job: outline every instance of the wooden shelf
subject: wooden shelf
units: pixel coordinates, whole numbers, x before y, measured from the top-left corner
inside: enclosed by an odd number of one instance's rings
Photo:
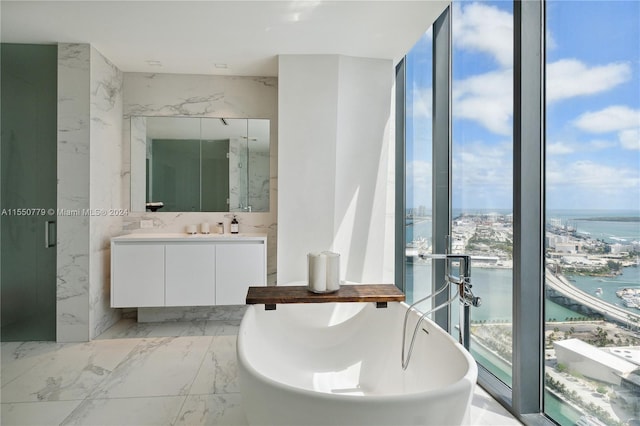
[[[375,302],[378,307],[386,307],[386,302],[401,301],[405,301],[405,296],[394,284],[360,284],[358,285],[342,285],[338,291],[331,293],[324,293],[320,294],[314,293],[308,290],[307,286],[285,286],[249,287],[246,299],[246,304],[265,304],[265,309],[275,309],[275,304],[306,303],[356,302]]]

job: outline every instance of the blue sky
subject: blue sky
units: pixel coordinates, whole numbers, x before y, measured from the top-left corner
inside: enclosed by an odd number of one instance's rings
[[[564,1],[547,1],[547,153],[546,200],[548,209],[620,209],[640,211],[640,1]],[[513,29],[512,3],[507,1],[485,2],[454,2],[453,13],[453,208],[511,209],[513,97],[512,91],[513,59],[512,35]],[[407,134],[416,141],[408,146],[408,171],[414,182],[408,186],[407,206],[430,205],[431,141],[431,75],[420,70],[430,67],[430,34],[426,34],[413,49],[408,59],[409,111],[416,118],[408,125]]]

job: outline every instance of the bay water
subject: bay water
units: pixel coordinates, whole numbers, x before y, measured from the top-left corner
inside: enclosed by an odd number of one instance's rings
[[[578,233],[593,239],[600,239],[608,243],[630,244],[635,241],[640,241],[640,219],[637,212],[629,211],[615,211],[593,210],[588,211],[570,210],[560,210],[547,212],[547,220],[555,219],[563,224],[576,228]],[[474,293],[482,298],[483,306],[472,309],[472,320],[477,321],[489,320],[512,321],[512,269],[477,268],[472,269],[472,280]],[[602,292],[598,296],[608,302],[638,314],[638,309],[625,307],[615,293],[619,288],[640,288],[640,266],[623,267],[623,274],[613,277],[596,277],[577,275],[567,276],[575,286],[592,295]],[[430,292],[431,272],[431,261],[423,261],[407,265],[408,300],[414,300]],[[407,226],[407,244],[419,238],[431,240],[431,220],[421,219]],[[580,318],[580,315],[547,299],[545,306],[545,316],[547,321],[554,320],[562,321],[569,318]],[[620,221],[619,218],[627,218],[628,221]],[[480,214],[490,212],[469,212]]]

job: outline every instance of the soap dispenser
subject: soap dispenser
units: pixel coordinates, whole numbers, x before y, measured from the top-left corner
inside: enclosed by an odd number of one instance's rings
[[[235,215],[234,214],[230,227],[230,232],[233,234],[238,234],[239,230],[239,224]]]

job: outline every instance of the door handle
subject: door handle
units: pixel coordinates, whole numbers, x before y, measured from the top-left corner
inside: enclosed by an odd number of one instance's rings
[[[45,248],[49,248],[57,246],[56,245],[56,238],[57,240],[56,232],[55,221],[51,221],[47,220],[49,221],[45,221]]]

